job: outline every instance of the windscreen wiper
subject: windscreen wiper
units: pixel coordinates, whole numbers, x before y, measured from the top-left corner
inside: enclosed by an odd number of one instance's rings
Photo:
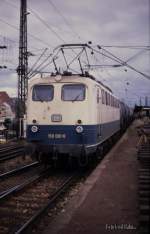
[[[77,100],[78,98],[82,93],[78,94],[72,101],[73,102]]]

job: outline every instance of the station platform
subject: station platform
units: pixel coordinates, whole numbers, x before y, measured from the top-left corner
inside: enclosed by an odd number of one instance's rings
[[[45,234],[51,233],[52,234],[105,234],[112,233],[119,234],[138,233],[138,167],[137,152],[136,145],[138,141],[137,131],[137,127],[144,123],[140,120],[135,120],[120,140],[105,157],[103,160],[92,173],[81,187],[73,199],[71,199],[64,209],[64,212],[59,214],[42,233]]]

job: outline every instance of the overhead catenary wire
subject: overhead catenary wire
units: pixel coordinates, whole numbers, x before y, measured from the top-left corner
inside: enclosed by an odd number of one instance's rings
[[[15,46],[17,46],[18,48],[19,40],[15,39],[13,39],[5,35],[4,37],[4,35],[0,35],[1,38],[5,38],[9,41],[15,44]],[[32,51],[41,51],[46,47],[42,48],[37,48],[33,46],[30,46],[29,44],[29,48],[32,48]]]
[[[28,7],[28,10],[42,23],[44,23],[42,24],[46,26],[44,27],[47,27],[50,31],[51,32],[54,34],[55,34],[56,37],[64,43],[66,43],[64,39],[49,25],[37,12],[30,7]],[[13,2],[13,4],[8,1],[10,0],[5,0],[7,3],[16,8],[18,8]],[[76,55],[75,51],[71,50],[75,53]],[[30,35],[29,32],[28,35]],[[16,27],[15,28],[16,30]]]
[[[11,1],[7,0],[2,0],[13,7],[17,9],[19,9],[19,5],[18,7],[15,3],[14,5],[14,1],[13,4]]]
[[[59,16],[60,14],[60,16],[63,20],[67,26],[68,26],[75,36],[77,36],[77,38],[81,40],[81,38],[79,34],[74,30],[71,24],[67,19],[58,8],[56,5],[57,4],[54,4],[52,0],[47,0],[48,2],[53,8],[57,13]]]
[[[5,38],[9,41],[15,44],[18,44],[19,42],[19,41],[12,39],[11,39],[7,36],[2,35],[0,34],[1,39],[2,38]]]
[[[47,72],[49,71],[43,71],[44,69],[53,63],[53,60],[50,60],[49,62],[44,65],[42,65],[44,66],[39,69],[41,70],[34,70],[33,74],[29,76],[29,80],[30,79],[36,75],[40,73],[40,74],[43,73],[49,73],[52,71]]]
[[[44,44],[49,47],[53,47],[48,43],[46,42],[34,35],[30,33],[28,33],[29,36],[42,43],[43,44]],[[7,21],[0,18],[0,21],[5,24],[9,26],[18,31],[19,31],[19,28],[15,26],[14,25],[7,22]]]
[[[52,47],[52,45],[50,45],[50,44],[46,42],[34,35],[30,33],[28,33],[29,36],[37,40],[50,47]],[[6,24],[15,29],[19,31],[19,30],[20,29],[15,26],[9,23],[8,22],[1,19],[0,20],[1,21]],[[4,0],[6,3],[15,8],[18,9],[18,6],[17,5],[13,3],[8,0]]]
[[[126,66],[142,75],[149,79],[149,76],[138,70],[132,66],[128,64],[127,65],[127,61],[125,62],[122,60],[119,61],[119,60],[117,61],[116,59],[117,63],[118,61],[121,62],[122,67],[123,66]],[[36,18],[37,16],[41,21],[42,22],[49,28],[49,26],[36,12],[31,9],[28,10],[31,10],[32,14],[33,12],[35,16],[36,14]],[[54,4],[52,1],[48,0],[49,4],[50,2],[52,6],[53,4],[53,6],[61,16],[62,17],[63,17],[65,22],[68,23],[65,18]],[[141,46],[122,46],[123,49],[123,47],[126,48],[136,48]],[[103,47],[113,47],[115,46],[107,46],[103,45]],[[55,34],[57,37],[61,37],[57,34],[57,35]],[[113,58],[115,58],[119,59],[115,56],[115,57],[113,55]],[[8,0],[5,0],[5,1],[10,3]],[[116,47],[120,47],[121,49],[121,46],[116,46]],[[11,2],[11,5],[15,5],[13,4]],[[149,47],[146,48],[149,49]],[[106,56],[106,55],[107,54],[103,55]],[[51,29],[52,31],[52,28]],[[64,43],[64,40],[63,41]],[[107,56],[108,58],[108,55]]]
[[[103,49],[103,52],[98,51],[92,48],[91,46],[87,45],[87,47],[93,51],[95,51],[100,54],[101,54],[106,57],[120,64],[121,65],[116,65],[116,67],[119,66],[117,67],[122,66],[126,66],[139,73],[140,73],[140,74],[145,76],[146,74],[143,73],[139,71],[133,67],[128,64],[126,64],[128,63],[122,60],[116,56],[115,57],[112,53],[111,54],[108,50],[106,55],[106,51],[107,50]]]
[[[135,54],[127,59],[125,62],[126,63],[134,59],[135,59],[142,54],[147,52],[147,50],[145,49],[143,49],[139,51]],[[103,65],[105,64],[98,65],[100,64],[94,65],[96,68],[96,66],[99,67],[115,67],[116,66],[117,68],[117,65],[107,64]],[[104,57],[104,52],[103,55]],[[116,61],[115,59],[114,61]]]
[[[30,8],[28,7],[29,10],[33,13],[35,17],[41,21],[51,32],[55,34],[55,36],[59,39],[64,43],[66,43],[66,42],[58,33],[57,34],[53,28],[52,30],[52,27],[40,16],[39,15],[36,11],[35,13],[35,10],[31,9],[31,6]],[[76,55],[76,53],[72,48],[73,53],[75,53]]]
[[[150,76],[142,72],[130,65],[126,62],[121,59],[113,54],[107,50],[103,48],[103,50],[106,54],[105,54],[102,52],[99,51],[102,49],[102,47],[98,45],[97,47],[99,50],[96,49],[91,47],[92,46],[87,45],[87,47],[91,49],[91,50],[96,52],[97,53],[101,54],[108,58],[109,58],[114,61],[119,63],[120,65],[116,65],[113,67],[120,67],[121,64],[121,66],[125,66],[131,69],[132,70],[133,70],[146,78],[150,80]]]
[[[131,57],[126,60],[125,62],[128,62],[136,58],[142,54],[148,51],[145,49],[141,49],[143,50],[138,51],[138,53],[137,53]]]
[[[31,72],[32,73],[34,68],[38,63],[40,60],[44,55],[47,50],[47,49],[46,47],[39,57],[32,66],[28,72],[28,74],[29,76]]]
[[[56,34],[54,35],[64,43],[66,43],[66,42],[58,33],[57,34],[53,28],[52,30],[52,27],[40,16],[39,15],[36,11],[35,13],[35,10],[31,9],[31,7],[28,7],[29,10],[33,13],[35,17],[41,21],[53,34]],[[76,55],[76,53],[72,48],[73,53],[75,53]]]
[[[40,21],[41,21],[42,24],[46,26],[44,27],[46,27],[59,39],[65,43],[65,42],[61,36],[46,22],[37,12],[30,7],[28,7],[28,10]],[[14,7],[18,9],[18,7],[13,3],[8,0],[5,0],[7,3]]]
[[[41,62],[38,66],[39,67],[34,69],[41,69],[41,67],[51,56],[52,58],[52,54],[48,54],[50,55],[45,58],[47,59],[43,59],[45,60]],[[33,71],[29,74],[29,78],[33,77],[34,74],[35,76],[35,72]]]
[[[38,66],[38,70],[35,70],[32,75],[29,76],[29,80],[30,79],[39,73],[41,73],[43,70],[44,69],[48,66],[53,63],[53,59],[56,59],[59,52],[58,50],[57,53],[55,55],[51,55],[51,59],[48,63],[44,64],[45,62],[40,66],[40,71]]]
[[[35,10],[31,9],[31,7],[29,7],[27,8],[31,11],[32,15],[33,13],[35,17],[43,23],[44,26],[45,24],[45,28],[46,27],[60,40],[65,43],[64,39],[48,24]]]
[[[132,70],[133,70],[138,73],[145,77],[146,78],[150,80],[150,76],[142,72],[130,65],[126,62],[116,56],[107,50],[105,49],[103,49],[103,50],[114,58],[118,59],[118,60],[120,63],[121,64],[131,69]]]
[[[135,50],[140,49],[148,49],[149,51],[150,47],[149,45],[133,45],[135,46],[131,45],[101,45],[102,49],[103,47],[106,48],[116,48],[131,49],[137,49]],[[96,45],[95,47],[97,47]]]

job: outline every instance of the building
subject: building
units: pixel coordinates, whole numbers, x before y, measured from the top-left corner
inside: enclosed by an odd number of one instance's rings
[[[1,123],[5,121],[5,119],[9,119],[13,120],[15,118],[14,105],[13,100],[8,96],[7,92],[3,91],[1,92],[0,93],[0,121]]]

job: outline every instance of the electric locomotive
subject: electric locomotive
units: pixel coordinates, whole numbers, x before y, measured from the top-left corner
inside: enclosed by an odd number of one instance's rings
[[[113,94],[111,90],[93,77],[87,73],[83,75],[67,73],[62,74],[53,74],[44,78],[35,78],[30,80],[28,89],[27,112],[27,141],[34,146],[34,151],[41,159],[45,154],[48,159],[59,154],[63,157],[64,154],[70,157],[78,157],[91,155],[97,152],[101,145],[118,132],[120,131],[120,102]]]

